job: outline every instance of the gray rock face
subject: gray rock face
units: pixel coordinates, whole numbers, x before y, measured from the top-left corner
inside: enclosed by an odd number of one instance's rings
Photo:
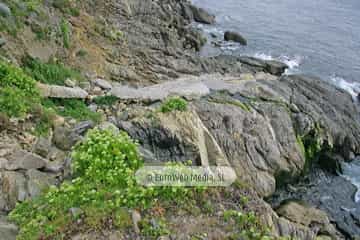
[[[22,150],[21,151],[20,149],[15,151],[10,155],[7,158],[8,161],[5,167],[5,169],[10,171],[19,170],[38,169],[43,168],[46,164],[46,159],[43,158],[38,155]]]
[[[18,227],[8,221],[5,216],[0,216],[0,235],[2,240],[16,240],[16,236],[18,232]]]
[[[167,82],[147,87],[137,89],[126,86],[116,86],[112,89],[111,94],[121,99],[146,99],[154,101],[157,100],[161,100],[167,98],[168,96],[175,95],[183,96],[189,98],[196,98],[207,94],[210,92],[207,86],[201,82],[201,79],[197,78],[183,78],[175,81]]]
[[[51,174],[38,171],[39,170],[31,169],[33,170],[28,170],[26,173],[27,181],[27,185],[28,197],[30,198],[34,198],[40,195],[41,194],[43,190],[47,189],[49,186],[58,184],[57,183],[56,178],[56,176]]]
[[[226,31],[224,35],[224,40],[227,41],[232,41],[240,43],[242,45],[247,45],[247,40],[240,34],[236,32],[230,31]]]

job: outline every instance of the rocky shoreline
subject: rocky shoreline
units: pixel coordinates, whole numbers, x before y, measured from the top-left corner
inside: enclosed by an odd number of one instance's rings
[[[341,161],[349,161],[360,154],[360,119],[357,105],[348,93],[315,77],[299,75],[282,75],[288,66],[279,62],[262,60],[250,57],[219,56],[208,58],[200,57],[198,52],[205,43],[204,37],[190,25],[193,20],[208,24],[214,23],[215,17],[185,0],[152,0],[110,1],[83,2],[81,17],[70,18],[72,26],[91,35],[86,22],[90,18],[106,18],[106,27],[120,29],[126,40],[110,41],[98,36],[93,39],[80,39],[99,52],[90,52],[87,61],[74,59],[70,50],[41,48],[29,45],[26,34],[21,40],[7,42],[3,49],[8,57],[18,62],[24,52],[44,59],[56,50],[75,66],[79,66],[90,80],[86,86],[57,86],[46,84],[38,85],[44,98],[76,98],[85,99],[89,108],[104,115],[100,123],[57,118],[49,137],[36,137],[28,133],[31,120],[18,121],[2,120],[0,143],[0,211],[7,213],[15,207],[16,203],[37,197],[47,187],[58,184],[71,176],[71,149],[77,142],[82,141],[86,132],[96,126],[102,129],[123,130],[140,143],[140,151],[147,164],[164,163],[169,160],[183,162],[190,159],[196,165],[232,166],[245,187],[241,192],[251,200],[246,208],[255,212],[274,236],[288,236],[298,239],[348,239],[359,237],[359,210],[347,211],[358,207],[350,201],[354,188],[351,184],[333,174]],[[190,106],[187,112],[160,113],[156,110],[162,101],[173,95],[185,98]],[[173,237],[160,239],[190,239],[193,224],[207,225],[196,218],[182,218],[184,231],[179,226]],[[112,239],[113,231],[108,232],[76,233],[69,239]],[[17,227],[0,218],[0,234],[7,240],[15,239]],[[227,235],[225,226],[214,226],[218,231],[203,229],[209,234],[202,239],[224,239]],[[109,106],[101,106],[93,100],[105,96],[116,96],[116,102]],[[135,233],[123,235],[121,239],[133,239]],[[238,199],[231,199],[233,205],[238,205]],[[52,6],[45,9],[53,14]],[[219,203],[219,210],[226,203]],[[170,221],[180,220],[173,217]]]

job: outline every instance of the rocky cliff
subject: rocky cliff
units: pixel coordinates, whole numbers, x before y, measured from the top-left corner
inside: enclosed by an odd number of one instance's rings
[[[57,109],[46,134],[35,134],[33,129],[46,120],[32,111],[23,118],[0,115],[0,211],[7,215],[17,204],[38,197],[46,189],[72,177],[70,149],[77,143],[83,141],[87,131],[95,127],[116,131],[123,130],[139,143],[139,151],[146,164],[163,164],[168,161],[184,162],[191,160],[193,165],[231,166],[237,174],[238,184],[227,189],[215,189],[200,200],[200,206],[189,204],[192,208],[160,206],[158,202],[149,210],[130,208],[130,230],[121,231],[111,222],[102,222],[101,227],[77,220],[74,228],[60,230],[64,239],[190,239],[239,239],[237,221],[227,223],[222,219],[230,209],[255,214],[261,226],[267,226],[271,236],[299,239],[339,239],[359,235],[358,230],[344,231],[332,215],[300,201],[280,202],[276,211],[263,199],[270,197],[278,190],[301,181],[316,167],[335,173],[341,161],[348,161],[360,154],[360,125],[357,105],[349,94],[315,77],[298,75],[292,76],[283,75],[287,65],[273,61],[265,61],[249,57],[220,56],[209,58],[200,57],[198,53],[206,39],[190,25],[194,21],[210,24],[214,22],[214,16],[184,0],[107,0],[103,1],[44,1],[30,6],[16,1],[5,1],[0,7],[2,12],[1,57],[28,71],[29,65],[24,64],[24,58],[36,59],[47,64],[52,64],[54,58],[69,67],[77,69],[81,74],[81,82],[70,79],[55,86],[46,81],[38,80],[37,86],[44,99],[52,100],[41,107]],[[172,96],[185,98],[188,106],[186,111],[160,112],[161,103]],[[152,228],[163,229],[153,216],[160,213],[171,228],[171,232],[158,231],[155,238],[147,227],[138,227],[139,218],[148,219]],[[7,239],[14,239],[17,232],[16,226],[0,218],[0,234]],[[80,110],[79,105],[58,101],[73,98],[80,99],[86,110]],[[71,215],[83,209],[70,208]],[[94,113],[101,115],[95,121]],[[66,111],[70,105],[73,112]],[[212,205],[204,209],[206,204]]]

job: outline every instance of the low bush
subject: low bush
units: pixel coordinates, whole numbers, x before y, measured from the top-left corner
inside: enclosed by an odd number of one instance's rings
[[[0,62],[0,112],[4,113],[10,117],[23,117],[27,113],[31,111],[32,107],[40,103],[40,95],[38,90],[36,87],[36,81],[24,73],[21,69],[10,64],[5,62]]]
[[[168,99],[161,105],[160,110],[161,112],[165,113],[175,111],[186,111],[187,109],[187,103],[184,99],[177,97],[173,97]]]
[[[75,80],[79,81],[83,80],[82,75],[77,71],[66,66],[59,62],[51,61],[48,63],[43,63],[39,60],[28,56],[23,58],[22,62],[24,69],[27,74],[31,76],[38,81],[47,84],[64,85],[65,80],[69,78]]]
[[[100,96],[95,98],[93,99],[95,100],[93,100],[96,104],[101,105],[111,106],[116,103],[119,99],[117,97],[113,96]]]
[[[70,48],[71,34],[71,28],[69,22],[65,19],[63,18],[61,21],[60,26],[60,30],[63,43],[63,46],[68,49]]]
[[[138,152],[136,143],[125,133],[115,134],[109,131],[103,131],[95,129],[89,132],[84,142],[76,146],[72,155],[74,178],[71,182],[65,182],[59,187],[53,187],[40,197],[32,201],[27,201],[17,205],[15,209],[10,213],[10,218],[20,226],[19,240],[46,239],[56,239],[63,234],[63,229],[70,229],[72,225],[79,217],[71,215],[71,209],[81,209],[83,222],[93,228],[102,220],[113,217],[113,213],[125,208],[131,208],[144,209],[148,208],[159,199],[163,199],[163,195],[166,195],[166,199],[185,199],[188,195],[179,188],[172,187],[152,188],[146,188],[136,184],[135,173],[143,164]],[[152,235],[154,229],[148,229]]]
[[[49,109],[53,109],[57,112],[56,113],[64,117],[70,117],[80,121],[89,120],[91,120],[95,122],[99,122],[101,119],[101,115],[100,113],[92,112],[87,106],[84,101],[76,99],[44,99],[42,102],[43,106]]]

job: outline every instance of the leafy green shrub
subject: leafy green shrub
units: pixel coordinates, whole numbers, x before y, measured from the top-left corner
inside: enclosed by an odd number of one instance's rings
[[[109,131],[103,131],[95,129],[90,131],[87,135],[85,141],[76,146],[72,155],[73,159],[73,169],[75,178],[70,182],[63,183],[59,188],[53,187],[46,193],[33,201],[27,201],[18,205],[10,214],[10,218],[18,224],[21,228],[18,238],[20,240],[29,240],[43,238],[55,239],[62,234],[62,229],[69,229],[76,220],[70,213],[70,209],[77,208],[83,210],[84,214],[83,218],[85,224],[89,224],[92,227],[97,225],[100,219],[111,218],[113,214],[123,208],[132,208],[145,209],[149,207],[158,199],[163,199],[163,194],[167,191],[166,196],[170,196],[174,192],[180,196],[184,200],[188,195],[178,191],[176,192],[171,187],[161,188],[146,188],[141,186],[136,183],[135,174],[138,168],[142,166],[142,161],[139,156],[136,143],[125,133],[115,134]]]
[[[69,14],[73,16],[79,16],[80,14],[79,9],[75,6],[74,2],[76,1],[66,0],[54,0],[53,2],[53,6],[58,9],[63,13],[65,14]]]
[[[58,114],[64,117],[70,117],[80,121],[89,120],[89,119],[95,122],[99,122],[101,120],[101,116],[100,113],[92,112],[87,106],[84,101],[76,99],[46,99],[42,101],[43,106],[54,109]]]
[[[1,78],[0,85],[2,87],[7,87],[16,88],[23,91],[24,93],[25,94],[30,96],[39,95],[39,93],[37,89],[36,88],[36,81],[24,73],[21,69],[10,64],[5,62],[0,62],[0,80]]]
[[[65,80],[69,78],[80,81],[84,79],[78,71],[72,69],[65,66],[61,63],[56,62],[42,63],[40,60],[32,58],[29,56],[23,58],[22,62],[25,72],[31,76],[38,81],[43,82],[41,83],[60,85],[64,85]]]
[[[21,90],[15,88],[15,89],[9,87],[5,87],[5,88],[0,89],[0,112],[4,113],[8,116],[13,117],[23,117],[29,110],[29,105],[25,102],[27,101],[26,97]]]
[[[40,102],[40,95],[38,90],[36,87],[36,81],[30,77],[25,74],[21,69],[10,64],[5,62],[0,62],[0,111],[4,113],[10,117],[22,117],[32,109],[32,107]]]
[[[64,18],[61,20],[60,27],[61,34],[63,41],[63,46],[68,49],[69,48],[70,48],[71,29],[69,22],[65,19]]]
[[[175,111],[186,111],[187,109],[187,103],[184,99],[177,97],[173,97],[168,99],[161,105],[160,110],[161,112],[165,113]]]
[[[102,105],[111,106],[116,103],[119,99],[117,97],[113,96],[99,96],[95,98],[94,97],[94,102],[99,105]]]

